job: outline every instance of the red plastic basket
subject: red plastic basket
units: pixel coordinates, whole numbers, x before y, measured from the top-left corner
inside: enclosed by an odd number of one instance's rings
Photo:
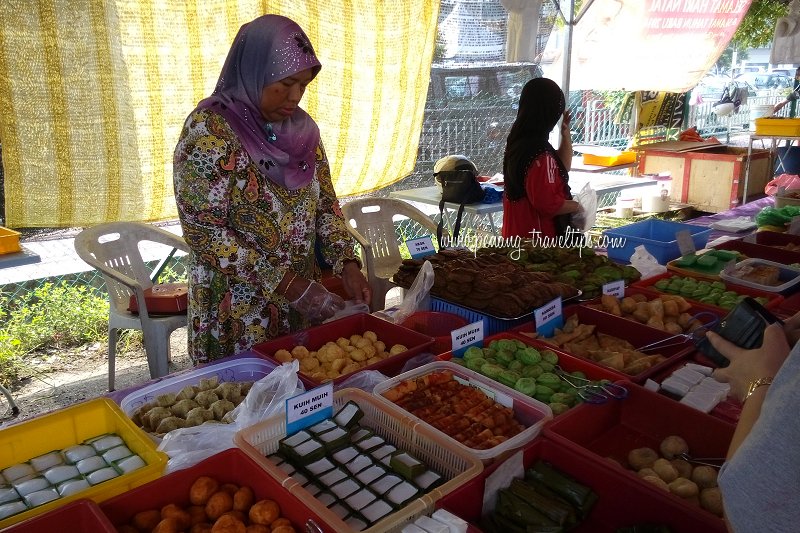
[[[574,531],[578,533],[612,533],[623,527],[646,523],[655,523],[667,525],[671,531],[719,533],[726,531],[723,521],[701,509],[677,500],[660,489],[645,482],[630,478],[619,468],[603,460],[587,458],[549,439],[539,437],[524,447],[521,466],[526,469],[540,459],[549,462],[557,469],[594,490],[599,497],[588,517]],[[480,475],[437,502],[437,508],[443,508],[466,520],[473,526],[481,519],[485,491],[488,477],[497,478],[502,472],[506,486],[510,481],[512,474],[504,470],[495,474],[499,464],[485,469]],[[470,531],[481,531],[473,527]]]
[[[400,325],[426,335],[434,337],[435,341],[429,350],[434,354],[438,354],[452,350],[452,345],[451,332],[468,324],[467,320],[453,313],[431,311],[415,312],[405,319]]]
[[[87,499],[80,499],[44,514],[35,517],[5,529],[4,533],[40,533],[44,532],[75,533],[93,532],[98,533],[113,533],[117,531],[95,502]]]

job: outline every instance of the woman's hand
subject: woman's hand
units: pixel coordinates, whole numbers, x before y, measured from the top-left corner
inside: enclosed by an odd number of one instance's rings
[[[354,261],[347,261],[344,265],[341,275],[344,288],[348,295],[355,300],[359,302],[363,302],[370,306],[372,291],[367,280],[360,269],[358,263]]]
[[[561,135],[565,137],[569,137],[571,140],[571,132],[570,128],[571,120],[571,116],[569,110],[565,110],[563,114],[561,126]]]
[[[713,377],[719,381],[729,383],[731,387],[730,395],[742,402],[751,382],[765,377],[774,377],[779,370],[791,350],[784,329],[777,323],[768,326],[765,330],[763,343],[760,348],[750,350],[742,349],[715,333],[710,332],[706,334],[713,347],[730,360],[730,366],[723,368],[719,368],[714,371]]]

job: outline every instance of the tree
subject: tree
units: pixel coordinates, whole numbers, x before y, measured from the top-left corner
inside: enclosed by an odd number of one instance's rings
[[[751,48],[761,48],[770,46],[773,38],[776,21],[788,13],[788,7],[791,0],[753,0],[749,9],[732,39],[731,44],[735,46],[740,50],[745,50]]]

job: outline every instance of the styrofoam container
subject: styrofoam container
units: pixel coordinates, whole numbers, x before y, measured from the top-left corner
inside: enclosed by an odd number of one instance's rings
[[[543,427],[553,416],[552,411],[549,406],[496,381],[462,366],[448,361],[436,361],[406,372],[376,385],[373,392],[381,401],[393,405],[383,394],[405,380],[413,380],[435,372],[448,371],[468,384],[485,392],[497,402],[513,409],[516,420],[527,428],[523,431],[498,445],[488,449],[480,450],[468,447],[409,412],[408,415],[429,427],[443,438],[485,462],[489,462],[509,451],[520,447],[534,438],[540,433]]]
[[[626,400],[595,405],[583,404],[560,416],[545,427],[544,435],[559,445],[598,462],[613,460],[622,465],[627,465],[628,453],[635,448],[648,447],[658,451],[663,439],[671,435],[681,436],[687,443],[689,454],[695,457],[725,458],[735,429],[735,425],[675,401],[663,395],[646,389],[634,383],[624,383],[630,394]],[[620,467],[620,474],[644,487],[650,483],[639,478],[636,472],[626,467]],[[696,510],[696,505],[665,491],[665,497]]]
[[[290,350],[299,345],[305,346],[310,351],[314,351],[330,341],[335,341],[340,337],[349,337],[355,334],[360,335],[369,330],[374,331],[378,339],[386,344],[387,350],[394,344],[401,344],[406,347],[406,351],[361,368],[361,370],[376,370],[388,376],[395,375],[401,371],[405,363],[412,357],[430,349],[434,341],[433,337],[381,319],[366,313],[358,313],[287,335],[253,346],[253,350],[274,363],[279,365],[273,354],[280,349]],[[308,389],[318,386],[323,382],[313,378],[301,371],[298,376]],[[345,374],[333,380],[334,384],[339,384],[354,374]]]
[[[135,391],[122,398],[119,405],[129,417],[140,407],[160,395],[168,393],[177,393],[186,386],[199,384],[201,379],[210,379],[216,377],[220,383],[231,382],[258,381],[267,375],[277,366],[274,362],[260,358],[245,358],[220,361],[182,373],[173,377],[164,379]]]
[[[484,513],[484,493],[487,486],[487,479],[500,469],[506,467],[513,462],[519,464],[520,470],[529,468],[538,460],[546,461],[558,470],[591,489],[598,495],[598,499],[588,516],[572,531],[579,533],[612,533],[635,524],[664,524],[671,531],[691,532],[724,533],[726,529],[723,521],[698,507],[683,504],[656,487],[630,478],[619,468],[607,461],[587,457],[546,438],[540,437],[529,443],[521,451],[521,460],[516,458],[485,469],[479,476],[437,502],[437,506],[451,512],[472,524],[478,524]],[[508,477],[506,485],[511,482]]]
[[[38,533],[49,532],[70,533],[83,533],[87,532],[98,533],[113,533],[117,531],[95,502],[87,499],[80,499],[51,511],[25,521],[4,530],[5,533]]]
[[[357,403],[365,415],[358,422],[398,448],[408,451],[446,479],[444,483],[392,513],[365,530],[364,533],[386,533],[399,532],[405,524],[423,515],[432,512],[436,501],[478,475],[483,469],[482,462],[478,458],[453,444],[452,440],[443,438],[426,424],[421,424],[397,407],[359,389],[346,388],[334,392],[334,412],[350,401]],[[278,415],[241,430],[235,435],[234,442],[281,485],[299,499],[335,531],[340,532],[353,531],[340,518],[313,496],[292,477],[266,457],[278,451],[279,440],[286,436],[286,415]]]
[[[136,513],[151,509],[160,509],[171,502],[183,508],[190,506],[189,488],[200,475],[215,478],[220,484],[231,483],[241,486],[249,486],[253,491],[256,501],[267,499],[273,500],[279,505],[281,516],[290,520],[296,531],[305,531],[306,520],[311,520],[326,533],[336,531],[296,497],[260,468],[258,464],[237,448],[232,448],[214,455],[188,468],[176,471],[150,483],[101,503],[101,509],[113,525],[118,527],[129,522]]]
[[[720,272],[720,277],[727,282],[735,285],[739,285],[767,292],[775,293],[788,294],[793,292],[800,288],[800,268],[793,268],[780,263],[764,259],[750,258],[739,262],[735,266],[736,270],[746,267],[762,265],[776,267],[779,271],[779,280],[780,284],[776,286],[767,285],[739,278],[729,273],[724,270]]]
[[[702,226],[656,219],[649,219],[604,231],[603,233],[610,241],[607,247],[607,253],[609,258],[622,263],[629,263],[637,245],[643,245],[648,252],[653,255],[660,264],[665,265],[670,261],[681,256],[676,235],[679,231],[689,230],[696,251],[705,248],[708,238],[712,231],[710,228]]]
[[[564,309],[563,314],[565,322],[571,315],[577,315],[579,323],[595,325],[595,332],[611,335],[630,342],[636,349],[658,341],[664,341],[664,345],[646,352],[649,356],[658,353],[664,356],[665,360],[635,375],[629,375],[619,370],[604,366],[597,362],[573,353],[564,347],[560,349],[566,353],[600,367],[613,374],[620,380],[629,379],[638,383],[642,383],[653,374],[676,361],[684,358],[696,348],[689,339],[677,338],[673,335],[664,331],[633,321],[581,305],[573,305]],[[531,322],[514,329],[510,333],[517,335],[523,340],[531,338],[524,333],[531,333],[535,331],[535,325]],[[539,341],[534,340],[533,346],[554,349],[552,345]]]
[[[126,446],[147,463],[144,467],[67,496],[0,520],[0,529],[35,516],[39,515],[76,500],[86,498],[99,502],[126,491],[161,476],[167,461],[167,455],[157,450],[153,441],[125,415],[117,404],[106,398],[97,398],[38,417],[3,429],[0,441],[0,470],[12,465],[18,464],[54,450],[62,450],[97,436],[112,433],[122,438]]]

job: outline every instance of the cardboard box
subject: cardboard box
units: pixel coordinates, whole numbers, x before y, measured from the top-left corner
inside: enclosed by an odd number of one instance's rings
[[[711,212],[722,212],[740,204],[743,193],[747,160],[747,148],[734,147],[725,145],[710,146],[702,142],[696,149],[684,143],[680,146],[672,146],[666,143],[656,143],[640,147],[642,151],[639,168],[640,173],[655,174],[668,172],[672,178],[670,197],[673,202],[693,204],[699,210]],[[747,195],[751,196],[763,194],[765,186],[772,178],[771,160],[769,150],[753,150],[751,156]]]

